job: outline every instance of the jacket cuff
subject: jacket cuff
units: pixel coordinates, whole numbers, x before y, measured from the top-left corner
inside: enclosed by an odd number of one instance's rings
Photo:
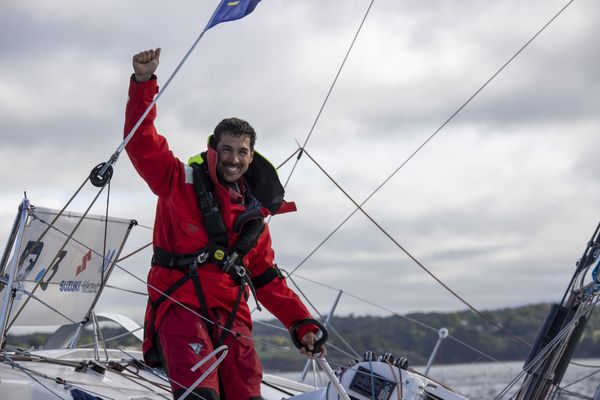
[[[156,75],[152,75],[150,80],[142,82],[137,82],[135,79],[135,74],[131,74],[130,82],[128,94],[130,99],[139,99],[152,101],[154,97],[158,92],[158,85]]]
[[[312,332],[316,335],[319,331],[318,327],[316,325],[308,324],[298,328],[296,332],[298,339],[301,340],[307,333]]]

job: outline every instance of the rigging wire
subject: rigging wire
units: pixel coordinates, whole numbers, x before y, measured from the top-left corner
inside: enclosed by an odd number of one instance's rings
[[[172,390],[168,384],[168,379],[162,379],[162,377],[158,378],[162,380],[167,384],[154,381],[140,375],[139,373],[140,369],[138,363],[140,362],[136,359],[133,359],[125,364],[122,371],[125,371],[134,376],[128,377],[126,373],[121,372],[126,378],[135,381],[142,381],[147,383],[160,389],[165,391],[170,394]],[[114,364],[109,364],[109,368],[116,372],[120,372],[117,368],[113,368]],[[135,367],[135,371],[130,370],[130,366]],[[154,376],[158,377],[157,375],[151,374]],[[170,399],[172,397],[164,397]]]
[[[107,338],[106,337],[103,341],[105,344],[112,341],[115,341],[121,338],[125,337],[143,329],[143,328],[144,327],[140,326],[138,328],[131,330],[127,330],[126,332]],[[90,343],[86,344],[83,344],[76,347],[77,348],[83,349],[91,347],[95,345],[94,343]]]
[[[362,208],[368,201],[420,151],[450,122],[486,87],[518,56],[559,16],[564,12],[568,6],[572,4],[574,0],[570,0],[545,24],[506,62],[481,86],[453,113],[407,158],[360,204],[351,199],[356,208],[303,259],[289,274],[293,274],[333,236],[356,212],[360,211],[364,212]],[[530,346],[529,343],[507,331],[485,316],[463,300],[460,300],[464,303],[477,314],[487,321],[518,341]],[[460,297],[427,270],[398,244],[397,244],[406,254],[437,281],[448,290],[456,297],[460,299]],[[302,146],[302,150],[306,153],[306,149]],[[344,191],[340,188],[343,193],[350,198]],[[390,237],[392,241],[396,242]],[[379,227],[373,220],[373,222]]]
[[[561,387],[561,390],[563,390],[572,386],[578,383],[595,375],[599,373],[600,373],[600,369],[597,370],[582,377],[566,385]]]
[[[130,293],[147,297],[149,295],[145,292],[142,292],[124,288],[113,285],[106,284],[104,288],[108,288],[124,292]]]
[[[49,380],[57,384],[62,385],[64,389],[69,391],[73,388],[83,391],[89,394],[100,395],[100,394],[89,389],[85,389],[80,385],[86,385],[86,382],[80,382],[66,381],[60,377],[56,377],[54,378],[43,373],[25,367],[5,355],[0,361],[5,363],[18,370],[26,374],[31,379],[42,386],[42,387],[56,396],[60,399],[64,399],[62,397],[39,380],[34,377],[37,376]],[[102,398],[105,399],[118,400],[111,397],[107,397],[104,393]],[[47,358],[42,357],[42,361]]]
[[[526,43],[527,44],[520,49],[501,69],[480,88],[476,93],[464,104],[439,128],[438,129],[429,139],[423,143],[421,147],[420,147],[393,173],[392,176],[407,162],[431,139],[455,116],[459,112],[488,84],[491,80],[495,78],[495,76],[501,72],[508,64],[533,40],[534,40],[536,36],[544,30],[546,26],[548,26],[567,6],[571,4],[574,0],[571,0],[558,14],[539,31],[530,41]],[[304,148],[306,145],[308,141],[317,122],[319,116],[316,117],[315,121],[307,138],[306,138],[304,146],[302,146],[302,150],[305,151]],[[293,172],[298,161],[299,157],[298,157],[296,161],[296,164],[294,164],[294,169],[293,167],[292,171],[288,177],[287,181],[286,182],[286,186],[289,181]],[[364,214],[364,210],[362,210],[358,204],[351,199],[355,204],[358,208],[355,211],[355,212],[359,210],[363,212]],[[413,258],[410,254],[405,251],[402,247],[398,245],[409,257]],[[424,267],[415,259],[412,260],[418,263],[423,269]],[[319,115],[320,115],[323,109],[324,105],[324,103],[319,112]],[[327,96],[328,98],[330,93],[331,93],[331,89],[333,88],[333,84]],[[369,5],[369,10],[373,2],[372,0],[370,7]],[[376,191],[380,189],[381,186],[380,186]],[[387,180],[383,182],[385,183],[384,184],[388,181]],[[369,196],[365,202],[370,198]],[[371,221],[375,223],[374,219]],[[119,268],[123,270],[123,268],[119,267]],[[87,179],[85,183],[84,181],[84,185],[87,181]],[[68,205],[68,203],[66,207],[65,205],[65,209]],[[338,71],[338,75],[339,77],[339,73]],[[337,81],[337,77],[336,75],[336,79]],[[391,178],[391,176],[387,179]],[[374,191],[374,193],[372,195],[376,193]],[[371,218],[367,215],[367,217]],[[376,224],[378,227],[380,226]],[[389,238],[393,240],[391,237]],[[291,272],[293,273],[295,270]],[[434,277],[436,280],[438,279]],[[366,19],[366,14],[365,17]],[[364,23],[364,18],[363,21]],[[362,22],[361,25],[362,27]],[[360,27],[359,30],[360,32]],[[345,63],[345,58],[344,61]],[[335,85],[335,80],[334,83]],[[301,151],[300,154],[302,153]]]
[[[288,271],[282,270],[286,273],[287,277],[290,281],[318,315],[323,322],[325,320],[324,316],[320,313],[316,307],[310,300],[302,290],[295,282],[291,276],[286,272]],[[330,330],[334,332],[337,337],[341,340],[354,355],[355,358],[360,356],[358,352],[345,340],[343,338],[335,328],[331,321],[328,324]]]
[[[49,266],[56,266],[55,262],[56,263],[59,258],[61,253],[64,249],[75,233],[79,228],[81,224],[100,195],[106,186],[106,185],[100,188],[88,207],[79,220],[65,241],[56,254]],[[32,297],[28,297],[23,303],[20,308],[16,313],[12,321],[7,325],[7,331],[14,323],[31,298]],[[49,267],[40,278],[34,287],[31,292],[33,294],[39,288],[43,281],[52,269]],[[52,226],[61,215],[64,211],[64,208],[54,219],[51,225]],[[48,227],[40,237],[39,241],[47,233],[50,228]]]
[[[570,364],[581,367],[586,368],[590,368],[599,369],[600,371],[600,365],[594,365],[586,364],[579,362],[571,361]]]
[[[77,322],[73,320],[53,307],[49,304],[39,298],[32,293],[23,288],[24,287],[15,288],[16,292],[21,292],[37,301],[42,305],[53,311],[69,321],[73,323],[77,323]],[[7,280],[1,277],[0,278],[0,283],[3,284],[7,284]],[[57,283],[51,282],[48,283],[52,284],[56,284]]]
[[[147,287],[161,295],[165,296],[168,300],[190,312],[195,316],[210,324],[215,326],[222,330],[235,336],[247,339],[267,346],[285,351],[287,351],[289,347],[280,346],[264,341],[244,335],[234,330],[228,329],[217,322],[203,316],[192,308],[181,302],[180,301],[139,277],[119,265],[115,263],[114,265],[123,272],[129,275],[135,279],[147,285]]]
[[[31,217],[39,221],[43,224],[47,225],[46,232],[52,230],[66,237],[68,242],[69,235],[65,232],[51,223],[48,222],[41,217],[36,214],[34,208],[30,214]],[[71,236],[70,240],[86,249],[90,251],[95,255],[105,260],[106,258],[101,254],[90,246]],[[137,253],[152,244],[151,242],[146,245],[125,256],[122,257],[114,262],[119,262],[126,259],[131,256]],[[103,286],[123,291],[139,294],[147,295],[147,293],[143,293],[130,290],[107,284]],[[44,282],[50,285],[54,285],[59,284],[55,282]],[[26,279],[22,281],[35,283],[35,281],[27,280]],[[27,292],[28,295],[33,296],[33,294],[29,294],[29,292]],[[38,241],[42,239],[40,238]]]
[[[200,33],[174,70],[154,98],[129,132],[125,138],[99,172],[100,177],[115,163],[127,144],[132,138],[143,121],[150,112],[157,102],[189,57],[205,34],[205,32],[209,29],[208,24]]]
[[[56,222],[65,211],[66,209],[77,196],[81,191],[90,178],[88,176],[85,181],[77,188],[75,192],[66,203],[63,207],[58,213],[52,221],[50,225],[52,225]],[[49,226],[38,236],[37,242],[41,241],[45,236],[50,228]],[[33,248],[30,248],[25,251],[21,257],[22,259],[26,259],[30,255]]]
[[[356,295],[350,292],[344,291],[346,295],[364,303],[388,312],[392,315],[400,318],[419,326],[430,330],[433,332],[438,332],[440,328],[436,328],[407,316],[399,314],[393,310]],[[501,365],[509,369],[513,369],[506,365],[501,361],[488,354],[449,334],[448,337],[467,348],[487,359]],[[296,274],[296,277],[312,283],[338,292],[340,289],[333,287],[300,275]]]
[[[26,369],[17,363],[9,357],[5,355],[5,360],[0,360],[0,362],[5,362],[12,367],[23,372],[31,379],[37,383],[58,398],[63,400],[63,397],[58,394],[43,383],[33,375],[43,375],[40,377],[49,378],[48,376],[38,373],[34,371],[30,371]]]
[[[312,125],[301,149],[305,148],[326,105],[335,85],[348,58],[360,33],[368,15],[374,3],[374,0],[371,1],[355,34],[348,49],[342,62],[330,87],[322,104]],[[302,154],[302,151],[300,151],[283,187],[286,188],[294,172]]]
[[[528,342],[510,332],[477,309],[442,281],[411,253],[403,246],[384,228],[351,197],[323,167],[304,149],[304,152],[309,158],[327,177],[375,226],[403,252],[425,272],[452,295],[466,306],[472,311],[487,322],[514,339],[528,346],[532,346]]]
[[[145,118],[159,99],[191,54],[208,29],[208,24],[201,32],[175,69],[150,104],[123,141],[117,148],[117,149],[111,156],[108,161],[104,164],[99,172],[98,176],[104,176],[109,168],[117,161],[120,154],[131,139]],[[90,175],[88,175],[79,187],[67,202],[52,222],[51,225],[53,225],[63,213],[70,204],[80,192],[87,182],[90,181]],[[98,191],[101,192],[107,184],[105,182]],[[47,231],[44,231],[40,236],[39,240],[44,237]],[[93,204],[98,196],[91,202]],[[111,182],[109,178],[107,182]],[[33,290],[37,289],[37,285]]]
[[[282,162],[276,167],[276,170],[278,170],[283,166],[290,160],[291,160],[293,156],[297,154],[297,153],[301,151],[299,147],[297,147],[295,151]]]
[[[126,255],[121,257],[120,259],[116,260],[116,262],[119,262],[124,260],[138,253],[143,250],[152,245],[152,241],[151,241],[146,244]],[[275,168],[278,170],[282,167],[289,161],[299,152],[300,152],[300,148],[296,148],[296,150]],[[138,222],[137,226],[151,230],[153,230],[153,228],[149,226],[141,224]]]
[[[571,0],[564,6],[540,29],[504,64],[481,86],[452,114],[412,153],[372,192],[367,197],[360,205],[356,208],[321,242],[292,270],[292,274],[299,268],[314,254],[357,212],[386,184],[420,151],[449,123],[486,87],[519,55],[568,7],[575,0]]]
[[[496,396],[494,400],[498,400],[505,396],[508,392],[524,375],[528,374],[533,375],[539,369],[552,353],[555,349],[564,344],[563,340],[571,333],[578,323],[580,318],[588,312],[590,308],[594,306],[599,300],[597,299],[594,303],[588,302],[580,307],[576,312],[571,320],[561,328],[561,329],[541,350],[538,355],[531,360],[528,364],[524,366],[521,372]],[[532,371],[531,373],[526,371]]]
[[[559,389],[558,392],[559,393],[557,399],[562,399],[566,396],[584,400],[594,400],[592,397],[588,396],[578,393]]]
[[[103,249],[101,269],[101,286],[105,285],[105,268],[109,265],[109,261],[106,258],[107,237],[108,229],[109,214],[110,196],[110,190],[111,184],[108,180],[107,188],[105,220],[104,225]]]
[[[114,262],[120,262],[136,254],[152,245],[152,241],[148,243],[139,248],[124,256],[123,256]]]
[[[255,338],[246,336],[240,333],[230,329],[228,329],[218,323],[203,316],[183,303],[163,292],[159,289],[148,283],[146,283],[150,289],[154,290],[162,295],[166,296],[173,303],[182,307],[200,319],[238,337],[244,338],[252,341],[283,352],[296,352],[288,346],[277,345],[273,343]],[[138,277],[134,274],[115,263],[115,266],[138,281],[145,282],[143,279]],[[351,357],[354,355],[346,353],[343,349],[329,345],[345,355]],[[341,367],[345,367],[345,364],[337,363],[328,360],[329,363]]]
[[[125,366],[123,370],[128,372],[133,375],[131,376],[121,371],[113,370],[114,373],[118,373],[122,377],[127,380],[143,388],[143,389],[151,391],[154,394],[156,394],[165,399],[169,400],[173,397],[166,395],[162,393],[157,393],[153,388],[159,388],[166,392],[170,392],[171,391],[170,387],[164,386],[158,383],[149,380],[131,371]],[[146,386],[144,383],[151,385],[152,386]],[[195,396],[201,399],[203,397]]]
[[[135,358],[133,355],[122,349],[118,349],[123,353],[130,357],[133,360],[140,365],[147,371],[153,375],[164,381],[171,383],[171,382],[179,386],[179,387],[187,389],[187,387],[176,380],[172,379],[168,375],[164,375],[157,372],[154,368],[150,367],[142,360]],[[209,400],[197,393],[190,393],[192,396],[193,394],[195,398],[199,398],[203,400]]]
[[[437,332],[438,329],[413,319],[409,317],[403,316],[372,302],[371,302],[349,292],[344,292],[351,297],[387,311],[417,325],[431,330]],[[489,355],[484,353],[459,339],[451,336],[453,340],[494,362],[501,363],[500,361]],[[106,287],[143,296],[148,294],[107,284]],[[339,338],[355,355],[346,353],[348,357],[356,357],[356,351],[335,331],[335,327],[330,326]],[[293,280],[290,273],[286,272],[287,276],[310,304],[310,300]],[[72,240],[91,251],[96,255],[101,256],[98,252],[73,237]],[[338,291],[337,289],[319,282],[314,281],[296,274],[297,277],[307,280],[319,285]],[[135,251],[117,260],[116,263],[120,262],[125,259],[147,247],[151,244],[151,242],[142,248]],[[68,238],[68,234],[55,226],[51,225],[50,228]],[[47,221],[35,214],[31,215],[43,224],[50,225]],[[146,281],[138,277],[127,271],[131,275],[141,282],[147,285]],[[319,313],[315,306],[311,304],[312,308]],[[121,266],[115,264],[118,268],[124,270]],[[48,282],[48,284],[56,284],[53,282]],[[261,323],[259,320],[255,322]],[[345,353],[340,350],[340,352]]]
[[[292,351],[287,347],[279,346],[272,343],[245,336],[235,331],[228,329],[209,319],[204,317],[185,305],[170,296],[166,295],[170,300],[188,310],[193,314],[209,323],[213,324],[237,337],[242,337],[282,351]],[[102,256],[98,252],[92,249],[80,241],[72,237],[68,234],[55,226],[50,224],[42,218],[33,213],[32,217],[37,219],[42,223],[48,225],[47,232],[51,229],[61,234],[66,237],[64,246],[70,239],[77,243],[93,252],[95,255]],[[166,294],[153,286],[148,284],[145,280],[137,276],[119,265],[115,262],[115,266],[135,279],[143,283],[153,290],[154,290],[164,295]],[[126,291],[138,294],[142,294],[142,293],[116,287],[111,285],[107,285],[114,289]],[[50,284],[57,284],[52,282],[47,282]],[[67,317],[71,322],[74,322]]]
[[[16,348],[15,350],[19,355],[23,355],[30,358],[28,361],[35,361],[74,367],[82,365],[82,362],[71,362],[35,354]],[[133,360],[136,363],[155,376],[168,383],[168,378],[158,373],[153,369],[147,366],[143,361],[139,360],[129,353],[121,349],[117,349],[121,352],[125,354]],[[26,373],[28,371],[39,376],[52,381],[57,382],[57,379],[63,379],[59,377],[54,378],[45,374],[29,369],[17,364],[17,368]],[[115,368],[111,368],[111,362],[105,364],[108,369],[118,375],[122,376],[129,380],[135,379],[131,377],[127,377],[121,370]],[[166,388],[162,385],[156,382],[151,381],[141,376],[137,375],[138,379],[149,383],[166,391],[170,392],[170,388]],[[73,381],[65,381],[64,379],[59,382],[65,385],[65,389],[72,387],[77,387]],[[170,378],[171,382],[183,387],[180,383]],[[196,398],[204,399],[205,398],[197,394],[194,394]],[[76,383],[85,385],[85,382],[78,382]],[[14,362],[9,356],[9,362]],[[128,369],[124,368],[129,372],[136,375]],[[140,386],[145,387],[145,386],[138,382]],[[11,348],[14,346],[6,346]]]
[[[256,320],[252,323],[261,325],[283,332],[290,333],[285,327],[278,325],[273,324],[268,322],[259,320]],[[336,350],[342,354],[350,358],[351,359],[360,356],[357,354],[351,354],[339,347],[334,345],[328,340],[327,343],[327,349],[331,348]],[[347,345],[345,340],[341,337],[337,331],[333,331],[336,335],[346,346],[350,348],[351,351],[355,351],[348,345]],[[328,323],[329,328],[331,323]]]

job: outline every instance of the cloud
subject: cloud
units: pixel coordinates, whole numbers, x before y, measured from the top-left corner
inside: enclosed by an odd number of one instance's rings
[[[596,223],[600,191],[597,167],[599,88],[595,42],[600,24],[598,4],[575,2],[407,164],[396,172],[364,208],[389,234],[434,273],[479,308],[491,308],[554,300],[564,289],[571,269]],[[158,83],[164,84],[212,13],[213,4],[183,2],[36,2],[7,1],[0,16],[0,93],[1,147],[0,237],[7,236],[24,189],[35,204],[60,208],[95,165],[108,159],[120,142],[132,54],[146,48],[163,47]],[[561,1],[505,2],[441,1],[376,2],[369,15],[306,148],[355,201],[362,202],[390,175],[563,5]],[[207,136],[221,118],[235,115],[248,119],[259,132],[258,149],[276,164],[287,158],[307,136],[369,2],[311,1],[263,1],[250,17],[209,30],[159,102],[158,129],[165,134],[175,154],[183,159],[204,149]],[[360,212],[355,215],[301,267],[297,273],[401,312],[464,308],[417,266]],[[286,193],[299,206],[299,213],[274,217],[271,226],[279,265],[295,268],[355,207],[305,155],[299,162]],[[155,199],[123,153],[116,165],[111,190],[111,214],[136,218],[144,225],[153,225]],[[328,310],[336,291],[298,280],[320,309]],[[388,312],[351,298],[339,313],[382,314]],[[132,259],[131,269],[145,278],[150,255]],[[122,312],[139,321],[145,300],[138,300]],[[125,295],[112,290],[106,301],[110,308],[126,304]],[[81,211],[95,192],[88,187],[72,207]],[[149,241],[152,234],[142,227],[130,250]],[[115,279],[140,291],[140,283],[115,272]],[[294,158],[279,171],[286,180]],[[104,196],[94,210],[103,214]]]

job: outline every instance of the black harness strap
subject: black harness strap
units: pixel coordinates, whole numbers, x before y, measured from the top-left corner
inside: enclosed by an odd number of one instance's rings
[[[213,324],[211,324],[206,301],[202,290],[198,276],[198,265],[195,263],[189,267],[189,271],[187,277],[192,280],[196,294],[199,302],[201,314],[207,320],[205,320],[210,332],[213,328]]]
[[[184,268],[192,264],[203,251],[196,254],[180,254],[172,253],[163,249],[158,247],[154,247],[153,252],[152,265],[159,265],[163,267],[170,268]]]
[[[266,285],[276,278],[278,277],[282,278],[284,277],[282,273],[277,266],[278,265],[274,265],[266,270],[262,274],[255,277],[251,279],[252,284],[255,290],[259,289]]]
[[[185,274],[163,293],[155,302],[149,301],[154,311],[173,293],[188,281],[192,280],[200,308],[201,315],[206,319],[208,328],[212,331],[214,326],[208,323],[210,317],[206,300],[198,276],[198,268],[211,261],[216,263],[240,285],[239,291],[222,333],[218,339],[220,345],[230,331],[243,297],[248,300],[243,286],[247,283],[256,300],[255,287],[255,281],[251,280],[241,260],[256,244],[260,235],[264,229],[264,218],[261,211],[262,204],[247,190],[244,197],[246,211],[237,218],[234,229],[239,235],[235,245],[228,249],[228,235],[218,203],[213,193],[214,185],[210,178],[205,164],[192,163],[193,173],[193,183],[197,198],[197,204],[203,218],[203,224],[209,239],[209,245],[194,254],[179,254],[155,247],[152,264],[159,267],[176,269]],[[261,288],[279,274],[268,272],[258,277],[258,282]],[[149,326],[151,334],[156,335],[153,320]]]
[[[239,291],[235,302],[231,312],[225,324],[221,334],[219,338],[219,345],[223,343],[226,336],[230,333],[235,333],[231,329],[234,320],[236,315],[243,296],[245,292],[243,289],[243,284],[242,284]],[[239,335],[239,333],[235,332],[236,339]]]
[[[173,293],[180,287],[184,285],[190,278],[188,275],[184,275],[170,287],[164,291],[158,299],[153,303],[149,298],[149,301],[153,308],[156,309]]]
[[[228,242],[227,234],[227,230],[225,225],[216,199],[213,195],[214,186],[204,166],[194,163],[190,165],[193,169],[193,183],[195,191],[197,195],[197,203],[204,220],[204,226],[211,242],[226,247]]]

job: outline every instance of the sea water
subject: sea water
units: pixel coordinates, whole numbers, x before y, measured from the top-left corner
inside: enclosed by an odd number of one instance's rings
[[[446,366],[440,365],[432,367],[430,375],[437,380],[446,384],[470,399],[495,399],[517,376],[522,371],[523,362],[501,363],[503,364],[493,363],[459,364]],[[600,384],[600,359],[592,359],[590,360],[576,360],[568,368],[563,378],[560,386],[563,390],[585,396],[581,397],[570,396],[565,392],[559,399],[592,398],[596,389]],[[513,389],[508,392],[512,394],[523,380],[518,380]],[[502,399],[509,399],[507,395]]]

